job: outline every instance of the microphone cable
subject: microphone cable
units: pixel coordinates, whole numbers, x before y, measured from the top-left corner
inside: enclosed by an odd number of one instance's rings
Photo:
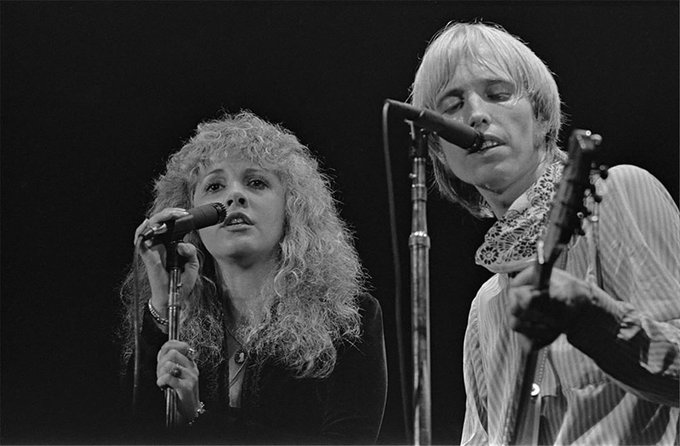
[[[407,385],[406,378],[407,378],[403,336],[402,307],[401,289],[402,289],[400,260],[397,233],[395,202],[389,146],[388,120],[389,102],[385,102],[382,111],[383,148],[388,199],[390,235],[394,277],[395,316],[399,369],[402,398],[402,406],[407,444],[413,438],[411,430],[412,408],[412,396]]]
[[[142,238],[138,238],[135,243],[133,254],[132,266],[133,270],[132,290],[133,298],[133,321],[134,359],[133,378],[132,401],[132,406],[133,418],[138,416],[138,402],[140,371],[140,332],[141,318],[139,304],[139,287],[138,283],[139,279],[139,271],[137,259]]]

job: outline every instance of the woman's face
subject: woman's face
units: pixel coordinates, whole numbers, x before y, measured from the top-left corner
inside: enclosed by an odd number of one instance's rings
[[[218,261],[235,262],[251,264],[270,261],[276,257],[279,243],[283,236],[285,215],[285,188],[276,174],[249,161],[238,158],[231,158],[208,166],[200,175],[193,197],[194,206],[215,202],[223,203],[227,209],[227,216],[223,224],[202,229],[198,231],[203,243],[212,256]]]
[[[526,97],[517,98],[514,83],[509,79],[477,64],[466,62],[458,67],[453,77],[436,99],[436,110],[448,117],[475,128],[484,134],[486,142],[482,151],[471,153],[440,138],[440,142],[448,166],[459,179],[476,187],[489,202],[489,196],[501,196],[506,200],[513,201],[535,181],[543,154],[537,150],[535,142],[541,137],[541,128],[534,117],[532,106]]]

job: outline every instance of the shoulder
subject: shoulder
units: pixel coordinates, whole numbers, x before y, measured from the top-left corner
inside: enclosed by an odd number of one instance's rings
[[[644,183],[657,181],[655,177],[648,171],[640,167],[626,164],[611,166],[608,170],[607,182],[614,182],[618,184],[625,185],[637,182],[644,182]]]
[[[645,177],[654,178],[653,175],[643,168],[634,165],[626,164],[620,164],[622,165],[611,166],[608,170],[611,176],[622,179],[631,178],[643,178]]]
[[[371,375],[375,379],[383,380],[386,367],[386,356],[383,331],[382,312],[378,300],[367,294],[357,296],[360,317],[358,331],[355,336],[348,335],[335,344],[337,355],[337,362],[334,372],[334,376],[342,375],[359,367],[364,371],[360,372]]]
[[[502,300],[502,291],[508,280],[506,275],[497,273],[492,276],[481,286],[473,300],[472,300],[468,316],[468,323],[466,329],[466,336],[477,336],[480,331],[486,331],[502,323],[501,319],[503,318],[505,304]]]
[[[677,213],[677,206],[670,194],[660,181],[645,169],[631,165],[618,165],[609,169],[607,178],[598,180],[596,184],[597,193],[603,196],[603,211],[610,211],[617,215],[624,213],[634,215],[645,215],[649,218],[659,212],[666,212]]]
[[[480,313],[485,313],[492,299],[498,296],[501,292],[500,274],[495,274],[483,283],[471,303],[468,316],[468,324],[466,328],[467,333],[479,331],[479,323]]]
[[[602,180],[598,180],[596,184],[598,188],[604,188],[607,192],[620,193],[633,197],[641,194],[650,193],[657,193],[670,196],[661,182],[648,171],[637,166],[624,164],[615,166],[608,169],[608,175],[606,179]]]
[[[380,304],[378,300],[371,295],[367,293],[361,293],[357,298],[357,303],[362,316],[365,314],[369,315],[373,315],[382,312]]]
[[[383,319],[382,310],[379,301],[369,294],[365,293],[357,296],[357,301],[359,313],[362,336],[364,336],[369,333],[374,332],[372,333],[382,332],[383,328]]]
[[[473,301],[473,307],[477,312],[479,306],[486,307],[492,299],[497,297],[501,292],[503,286],[501,276],[500,274],[496,273],[483,283],[479,289]]]
[[[352,307],[345,315],[347,317],[348,325],[340,327],[343,330],[332,333],[337,335],[333,342],[339,353],[344,352],[347,347],[352,347],[357,348],[357,344],[370,344],[383,337],[383,319],[381,307],[377,299],[366,293],[355,295]]]

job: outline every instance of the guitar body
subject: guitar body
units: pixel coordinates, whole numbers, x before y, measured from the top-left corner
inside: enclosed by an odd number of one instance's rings
[[[537,271],[535,279],[536,289],[543,291],[547,295],[553,266],[570,241],[575,232],[580,231],[582,218],[588,213],[584,205],[586,191],[592,189],[590,177],[596,147],[601,141],[601,137],[586,130],[574,130],[569,141],[569,153],[559,186],[550,211],[549,220],[543,236],[537,247]],[[517,404],[517,410],[506,417],[506,439],[508,445],[536,445],[538,440],[540,408],[540,378],[549,346],[541,348],[527,338],[523,337],[525,341],[516,385],[514,391],[513,404]]]

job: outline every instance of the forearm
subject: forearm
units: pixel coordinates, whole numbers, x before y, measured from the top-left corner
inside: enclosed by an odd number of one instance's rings
[[[567,334],[570,343],[593,359],[603,371],[623,386],[626,390],[652,402],[673,406],[679,406],[680,366],[680,329],[671,322],[655,321],[626,303],[615,300],[601,289],[594,287],[592,303],[579,316]]]

